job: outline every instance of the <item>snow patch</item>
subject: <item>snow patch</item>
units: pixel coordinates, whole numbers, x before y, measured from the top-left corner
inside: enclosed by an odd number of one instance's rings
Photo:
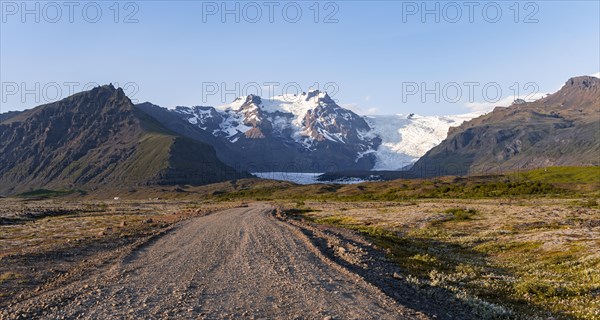
[[[240,133],[243,133],[253,128],[244,124],[244,115],[240,113],[232,112],[227,112],[228,116],[225,119],[220,125],[220,131],[224,133],[227,138],[228,138],[233,142],[237,141],[237,139],[230,139]]]

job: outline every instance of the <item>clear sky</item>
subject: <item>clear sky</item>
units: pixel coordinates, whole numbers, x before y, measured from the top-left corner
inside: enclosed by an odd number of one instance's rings
[[[84,2],[26,2],[24,8],[21,1],[2,1],[0,42],[2,95],[0,111],[20,110],[65,97],[72,91],[80,91],[87,85],[113,83],[123,86],[135,102],[149,101],[165,107],[181,105],[220,105],[246,93],[279,94],[318,87],[329,91],[340,104],[362,113],[392,114],[413,112],[424,115],[465,113],[512,101],[518,87],[520,96],[536,93],[528,98],[556,90],[571,76],[596,74],[600,69],[600,1],[549,1],[527,2],[504,1],[438,2],[347,1],[317,2],[253,2],[145,1],[131,2],[97,1],[93,6]]]

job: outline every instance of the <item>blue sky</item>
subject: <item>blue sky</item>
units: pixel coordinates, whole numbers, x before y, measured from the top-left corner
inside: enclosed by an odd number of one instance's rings
[[[1,112],[28,108],[60,98],[93,84],[118,83],[137,102],[149,101],[165,107],[180,105],[219,105],[234,99],[235,94],[254,93],[258,84],[264,96],[268,96],[270,82],[275,94],[324,86],[340,104],[362,113],[395,114],[399,113],[452,114],[483,110],[513,99],[518,87],[520,97],[535,92],[530,98],[556,90],[571,76],[596,74],[600,69],[600,1],[553,1],[531,2],[477,2],[472,11],[464,2],[428,2],[422,8],[423,2],[360,1],[332,2],[299,1],[291,5],[275,1],[272,17],[274,21],[269,21],[269,5],[264,2],[226,2],[227,8],[239,13],[239,24],[232,13],[221,18],[222,2],[176,1],[157,1],[119,2],[118,14],[113,0],[84,8],[86,2],[79,2],[70,15],[68,6],[59,1],[61,16],[57,16],[58,9],[44,2],[26,2],[27,8],[21,7],[21,2],[2,1],[0,76],[2,84]],[[440,21],[436,22],[434,13],[421,17],[424,9],[437,13]],[[24,8],[39,15],[39,24],[33,13],[22,16]],[[94,13],[98,6],[103,13],[99,16]],[[257,5],[263,15],[257,18]],[[303,14],[296,15],[298,6]]]

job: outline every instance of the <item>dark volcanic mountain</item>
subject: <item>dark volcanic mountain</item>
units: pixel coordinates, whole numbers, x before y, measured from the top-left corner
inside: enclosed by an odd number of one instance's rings
[[[414,164],[412,172],[419,176],[484,174],[552,166],[577,166],[600,165],[600,78],[585,76],[570,79],[559,91],[542,99],[529,103],[517,102],[507,108],[497,107],[494,111],[464,123],[460,126],[450,129],[447,138],[439,145],[433,148]]]
[[[108,85],[77,94],[57,102],[40,106],[12,116],[0,122],[0,194],[16,193],[39,188],[50,188],[63,189],[129,186],[159,184],[204,184],[247,176],[239,173],[219,161],[212,147],[189,138],[177,135],[134,106],[121,89]]]
[[[232,104],[220,109],[205,106],[187,107],[180,107],[170,110],[147,103],[137,105],[165,126],[179,134],[213,145],[221,159],[231,166],[253,172],[283,171],[292,172],[321,172],[351,169],[358,170],[370,170],[376,162],[374,152],[381,143],[380,138],[370,134],[371,129],[363,117],[339,106],[325,93],[317,90],[295,96],[280,96],[270,100],[265,100],[253,95],[236,99]]]

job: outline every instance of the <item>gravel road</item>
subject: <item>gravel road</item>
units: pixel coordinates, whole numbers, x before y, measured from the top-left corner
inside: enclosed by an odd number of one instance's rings
[[[324,257],[297,228],[274,218],[271,214],[273,208],[265,204],[254,204],[249,207],[231,209],[185,221],[169,232],[143,245],[118,261],[69,285],[48,291],[9,307],[4,315],[9,317],[76,318],[110,319],[115,318],[193,318],[220,319],[224,318],[313,319],[373,319],[426,318],[422,314],[399,305],[376,288]]]

